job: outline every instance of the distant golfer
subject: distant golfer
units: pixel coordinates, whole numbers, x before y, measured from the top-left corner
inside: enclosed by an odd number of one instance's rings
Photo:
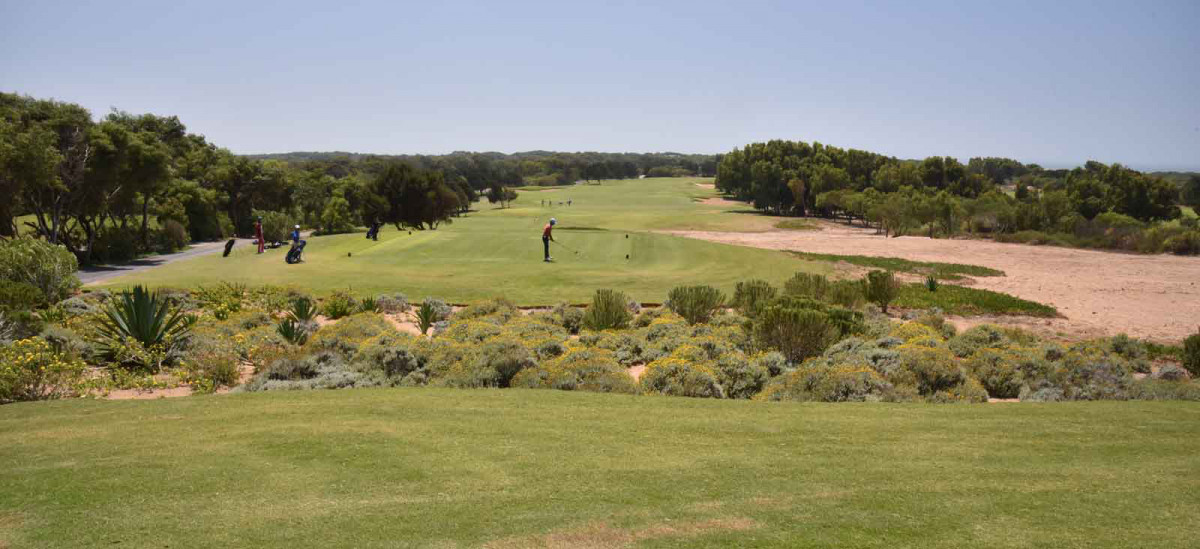
[[[551,218],[548,223],[544,228],[542,238],[544,246],[544,262],[551,262],[553,259],[550,254],[550,242],[554,240],[552,236],[552,230],[556,223],[556,219]]]
[[[258,253],[261,254],[265,252],[265,240],[263,235],[262,220],[261,216],[257,218],[254,224],[255,239],[256,239],[258,246]]]
[[[299,244],[301,240],[300,225],[296,224],[289,238],[293,241],[293,244]]]

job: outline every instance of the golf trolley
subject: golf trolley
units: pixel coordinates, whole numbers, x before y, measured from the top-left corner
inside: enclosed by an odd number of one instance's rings
[[[301,262],[303,251],[306,245],[306,240],[301,240],[298,242],[293,244],[287,253],[285,258],[286,264],[295,264]]]

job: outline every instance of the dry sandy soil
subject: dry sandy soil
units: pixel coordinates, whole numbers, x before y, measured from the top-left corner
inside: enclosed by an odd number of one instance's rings
[[[931,239],[913,236],[885,239],[873,230],[821,221],[821,231],[792,231],[778,230],[756,233],[674,231],[670,234],[726,243],[773,249],[849,255],[886,256],[913,260],[981,265],[1005,271],[1005,277],[981,277],[969,282],[973,286],[1006,293],[1055,306],[1065,318],[1048,320],[1040,319],[986,318],[1033,327],[1044,333],[1062,333],[1074,337],[1091,337],[1121,333],[1164,342],[1178,341],[1200,328],[1200,258],[1165,255],[1142,255],[972,240]],[[978,323],[980,319],[953,319],[963,325]]]

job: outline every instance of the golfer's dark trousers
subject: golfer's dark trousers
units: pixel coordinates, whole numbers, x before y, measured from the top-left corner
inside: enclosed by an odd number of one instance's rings
[[[544,251],[545,259],[549,259],[550,257],[549,245],[550,239],[544,235],[542,238],[544,246]]]

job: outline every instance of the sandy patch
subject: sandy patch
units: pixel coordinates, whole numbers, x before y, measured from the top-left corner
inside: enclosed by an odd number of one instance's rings
[[[708,189],[715,189],[715,184],[709,183],[695,183],[696,186],[701,188]]]
[[[1200,258],[1168,255],[1145,255],[1001,243],[983,240],[947,240],[913,236],[886,238],[875,234],[874,230],[821,221],[822,231],[770,231],[759,233],[688,231],[668,231],[675,235],[762,248],[849,255],[888,256],[913,260],[973,264],[1003,270],[1008,276],[975,278],[972,286],[1006,293],[1055,306],[1066,319],[1061,325],[1065,333],[1077,337],[1126,333],[1132,336],[1160,341],[1177,341],[1196,331],[1200,325]]]
[[[712,197],[700,200],[699,203],[707,205],[726,206],[732,206],[743,205],[745,204],[738,201],[720,197]]]
[[[169,398],[189,396],[193,393],[192,389],[188,386],[181,386],[170,388],[145,390],[139,389],[128,389],[112,390],[105,398],[112,400],[145,400],[163,398]]]
[[[389,314],[384,315],[388,322],[400,332],[418,336],[423,335],[416,321],[414,313],[410,312],[403,313]]]
[[[628,368],[627,372],[635,381],[639,381],[646,369],[646,365],[635,365]]]

